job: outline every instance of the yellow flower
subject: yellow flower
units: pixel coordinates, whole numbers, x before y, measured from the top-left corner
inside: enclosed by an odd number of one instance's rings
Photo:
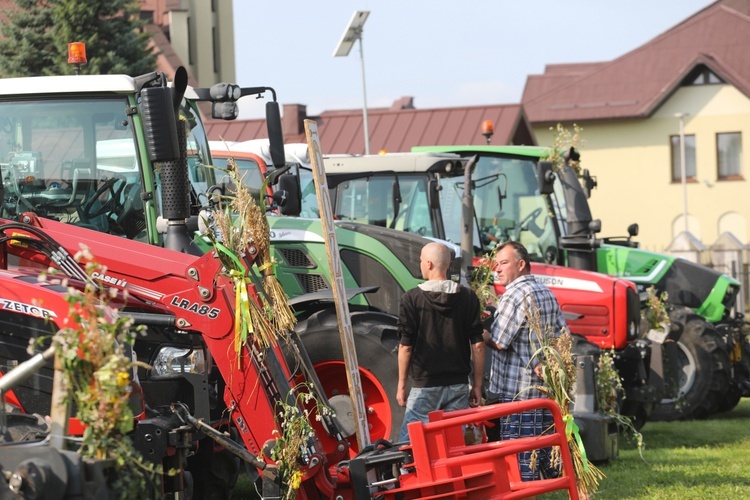
[[[290,488],[293,490],[297,490],[300,486],[302,481],[302,475],[301,471],[298,470],[294,472],[289,481]]]
[[[118,372],[117,377],[117,386],[119,387],[123,387],[129,384],[129,374],[126,372]]]

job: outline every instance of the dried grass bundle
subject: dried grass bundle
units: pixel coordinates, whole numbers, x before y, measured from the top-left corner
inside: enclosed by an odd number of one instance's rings
[[[224,206],[220,199],[219,208],[213,214],[213,229],[208,231],[208,235],[217,250],[217,254],[228,274],[233,280],[235,287],[235,335],[234,344],[235,352],[240,354],[242,346],[246,345],[249,337],[254,338],[262,347],[269,347],[276,344],[276,339],[273,328],[268,321],[262,307],[250,294],[248,289],[251,285],[251,281],[241,260],[248,248],[252,243],[252,236],[240,225],[235,227],[231,206]]]
[[[598,488],[599,480],[605,477],[599,469],[588,461],[577,427],[568,407],[572,401],[574,387],[576,379],[576,369],[572,355],[572,337],[567,330],[557,337],[551,325],[543,324],[539,310],[533,303],[525,305],[533,345],[539,346],[533,357],[541,361],[544,386],[537,386],[539,390],[557,403],[566,426],[566,433],[579,492],[585,497],[596,492]],[[563,468],[559,448],[553,448],[551,463],[559,470]]]
[[[277,336],[286,336],[288,331],[292,330],[296,322],[294,314],[288,303],[288,297],[275,274],[275,265],[271,256],[270,243],[270,228],[265,214],[266,210],[264,195],[267,185],[267,181],[263,183],[257,204],[246,185],[240,179],[234,179],[238,187],[235,197],[232,201],[232,207],[235,212],[244,214],[242,225],[248,228],[258,251],[257,264],[263,280],[263,286],[268,302],[266,306],[268,318]],[[236,178],[238,170],[231,157],[230,159]]]
[[[265,205],[262,194],[258,203],[244,182],[234,159],[230,157],[227,161],[227,168],[222,172],[234,183],[234,191],[231,196],[220,197],[218,201],[219,209],[213,212],[208,236],[212,241],[224,266],[234,281],[236,288],[236,318],[235,350],[239,353],[242,346],[246,344],[248,336],[252,336],[262,347],[276,346],[278,337],[286,337],[290,329],[294,328],[295,318],[287,302],[288,298],[274,274],[275,269],[270,254],[270,230],[265,214]],[[252,254],[263,278],[262,285],[242,262],[248,251]],[[255,278],[260,294],[251,298],[249,291]]]

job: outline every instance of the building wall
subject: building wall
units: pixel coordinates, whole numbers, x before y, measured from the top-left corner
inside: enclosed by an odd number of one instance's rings
[[[179,9],[169,11],[169,22],[170,42],[175,52],[201,86],[207,87],[219,82],[236,82],[232,0],[181,0]]]
[[[681,182],[672,182],[670,136],[679,134],[679,120],[674,113],[689,113],[685,118],[685,134],[694,134],[696,142],[696,182],[686,183],[689,231],[708,247],[716,241],[722,231],[730,231],[742,242],[747,244],[750,237],[750,205],[747,201],[750,170],[747,159],[750,154],[750,100],[730,84],[681,87],[648,119],[579,123],[583,129],[582,166],[596,176],[599,185],[593,192],[590,202],[593,216],[602,220],[602,236],[625,235],[629,223],[638,222],[640,229],[638,239],[644,248],[660,252],[665,250],[676,235],[684,230],[683,213],[683,186]],[[742,173],[745,180],[718,180],[716,133],[742,132]],[[536,126],[534,130],[539,145],[551,145],[554,139],[548,126]]]

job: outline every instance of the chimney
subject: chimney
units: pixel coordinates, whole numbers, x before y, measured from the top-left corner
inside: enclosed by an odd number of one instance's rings
[[[401,98],[394,101],[390,108],[390,111],[394,111],[410,109],[415,109],[413,102],[414,98],[410,96],[406,96]]]
[[[306,109],[306,105],[298,104],[283,104],[283,110],[282,127],[285,135],[289,135],[304,134],[304,120],[308,118]]]

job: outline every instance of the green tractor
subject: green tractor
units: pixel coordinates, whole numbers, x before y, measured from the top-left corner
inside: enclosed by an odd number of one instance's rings
[[[668,338],[677,341],[676,355],[664,361],[679,367],[677,379],[666,381],[677,389],[676,396],[661,400],[650,417],[655,420],[673,420],[683,418],[704,418],[714,413],[733,409],[743,396],[750,396],[750,350],[743,332],[744,316],[734,310],[741,286],[736,279],[710,268],[671,256],[643,250],[631,238],[637,235],[637,225],[630,226],[627,237],[596,238],[602,224],[593,218],[587,200],[597,183],[585,169],[580,175],[567,163],[557,171],[545,160],[548,148],[525,146],[471,146],[414,147],[414,151],[478,155],[476,178],[495,178],[496,182],[476,183],[476,200],[477,231],[483,246],[490,246],[500,239],[521,240],[542,261],[623,277],[635,283],[641,292],[652,286],[658,295],[667,292],[672,329]],[[574,149],[567,154],[578,155]]]

